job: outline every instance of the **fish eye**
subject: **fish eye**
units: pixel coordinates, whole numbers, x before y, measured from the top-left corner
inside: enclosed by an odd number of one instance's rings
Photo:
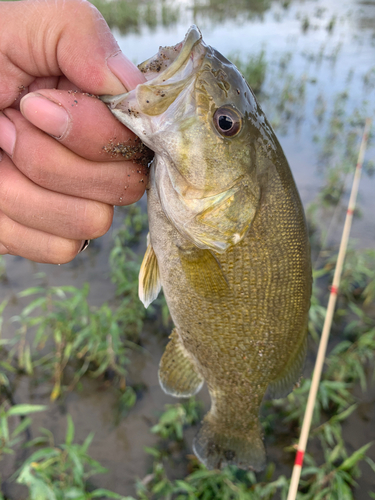
[[[218,132],[222,135],[228,137],[232,137],[238,133],[241,127],[242,123],[242,119],[240,113],[232,106],[227,105],[221,107],[216,110],[213,117],[214,125]]]

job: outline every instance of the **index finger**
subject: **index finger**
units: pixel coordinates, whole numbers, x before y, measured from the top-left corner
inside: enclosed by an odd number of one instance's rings
[[[131,160],[139,163],[145,156],[148,161],[152,158],[152,153],[142,143],[133,132],[129,130],[114,117],[105,104],[94,96],[74,91],[68,91],[44,89],[36,93],[27,94],[21,101],[21,112],[27,120],[40,129],[56,138],[62,144],[80,156],[93,161],[114,161]]]

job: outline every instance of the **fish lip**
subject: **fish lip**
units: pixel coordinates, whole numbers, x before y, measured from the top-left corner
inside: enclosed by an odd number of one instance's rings
[[[155,84],[163,84],[167,80],[174,76],[179,70],[190,56],[195,46],[200,43],[203,43],[201,32],[197,26],[193,24],[188,30],[184,38],[184,40],[176,44],[173,48],[178,54],[177,58],[155,77],[149,80],[150,83]],[[145,65],[147,68],[147,62],[154,60],[151,58],[141,65],[141,66]],[[160,47],[159,52],[153,57],[158,57],[163,47]],[[146,67],[142,70],[145,71],[147,76]]]

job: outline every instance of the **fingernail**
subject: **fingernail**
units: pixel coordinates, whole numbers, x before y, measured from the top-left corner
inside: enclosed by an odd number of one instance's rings
[[[11,156],[13,153],[14,148],[16,139],[16,129],[14,125],[4,114],[0,112],[0,146],[5,152]]]
[[[37,93],[28,93],[21,101],[21,111],[25,118],[38,128],[51,135],[57,138],[61,138],[67,131],[69,123],[69,116],[67,112],[61,104],[58,104]]]
[[[82,253],[85,249],[86,250],[90,243],[90,240],[85,240],[83,243],[81,248],[78,253]]]
[[[108,58],[107,63],[108,67],[113,74],[119,79],[128,91],[129,91],[136,87],[140,83],[144,83],[146,80],[143,74],[138,69],[122,52],[118,52],[118,53]]]

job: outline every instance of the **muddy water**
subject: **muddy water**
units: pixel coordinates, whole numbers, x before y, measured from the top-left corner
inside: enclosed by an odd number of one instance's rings
[[[254,9],[244,8],[241,1],[235,9],[233,3],[219,2],[212,8],[203,8],[196,2],[187,0],[173,3],[179,6],[179,15],[171,24],[141,25],[138,32],[121,35],[118,29],[113,30],[124,52],[138,63],[155,53],[160,45],[171,45],[181,40],[190,24],[194,22],[202,29],[205,40],[226,55],[237,52],[244,56],[264,50],[271,71],[287,53],[289,61],[285,71],[299,78],[306,74],[306,96],[295,108],[287,123],[280,124],[278,136],[288,158],[305,207],[312,202],[323,183],[322,167],[319,163],[321,148],[313,136],[329,133],[328,117],[338,92],[348,91],[346,106],[351,111],[367,99],[368,114],[375,113],[374,85],[364,85],[364,77],[375,65],[375,3],[336,0],[292,2],[285,8],[280,2],[258,3]],[[97,487],[105,487],[127,496],[134,492],[134,478],[145,476],[151,461],[142,448],[155,444],[155,437],[150,434],[149,429],[166,402],[175,402],[160,390],[157,381],[157,365],[167,338],[153,331],[147,322],[141,338],[147,354],[135,352],[132,357],[131,382],[142,382],[148,387],[129,414],[117,427],[114,423],[115,395],[111,387],[99,381],[85,380],[82,391],[69,394],[64,400],[50,405],[48,412],[33,416],[32,438],[36,436],[40,426],[51,429],[58,443],[63,441],[66,427],[66,413],[72,414],[76,429],[76,439],[80,442],[93,430],[95,437],[89,453],[110,471],[92,480]],[[7,319],[19,312],[27,300],[16,299],[16,293],[43,280],[50,285],[72,285],[80,287],[85,281],[91,284],[90,300],[93,305],[101,305],[103,298],[111,302],[115,293],[109,278],[108,256],[112,243],[112,230],[69,264],[61,266],[38,265],[15,257],[6,257],[8,282],[0,286],[0,300],[7,296],[13,298],[5,315]],[[373,389],[364,395],[359,392],[360,412],[352,416],[344,426],[349,453],[375,438],[375,393]],[[359,247],[375,247],[375,178],[365,176],[361,183],[359,199],[362,217],[355,219],[352,234]],[[16,403],[47,403],[51,387],[47,384],[33,386],[25,376],[17,380]],[[291,466],[286,460],[281,447],[288,445],[286,434],[268,445],[270,460],[277,462],[277,472],[289,473]],[[375,478],[365,464],[356,499],[367,499],[369,490],[375,491]],[[336,242],[341,234],[343,207],[332,224],[332,212],[321,218],[323,226],[331,225],[330,242]],[[273,123],[279,123],[271,95],[263,98],[265,111]],[[314,113],[317,97],[323,95],[327,107],[323,120],[320,124]],[[12,499],[22,500],[25,496],[21,489],[5,481],[3,489]],[[263,91],[272,94],[276,70],[268,72]],[[14,464],[12,460],[2,465],[3,480],[8,477]],[[118,209],[113,227],[121,225],[122,211]],[[4,328],[4,336],[10,337],[14,332],[10,324]],[[45,272],[45,278],[34,278],[35,273]],[[333,18],[335,23],[331,32],[327,28]],[[375,157],[373,148],[367,155]],[[368,453],[375,460],[375,451]],[[22,459],[21,450],[15,458]]]

